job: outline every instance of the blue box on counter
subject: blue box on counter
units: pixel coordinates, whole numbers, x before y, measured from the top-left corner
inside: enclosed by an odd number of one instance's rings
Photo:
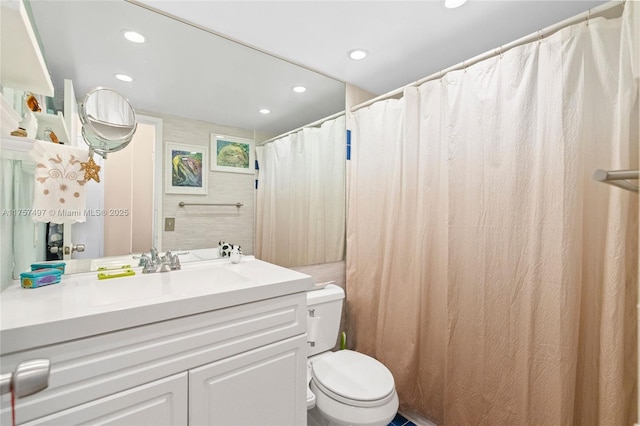
[[[24,272],[20,274],[20,280],[22,288],[35,288],[58,283],[60,282],[62,274],[62,270],[55,268],[47,268],[28,272]]]

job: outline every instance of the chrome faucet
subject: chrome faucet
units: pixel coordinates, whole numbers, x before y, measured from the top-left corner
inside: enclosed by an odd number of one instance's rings
[[[180,270],[181,266],[179,258],[177,254],[172,254],[171,251],[167,251],[165,255],[159,256],[157,249],[151,248],[150,255],[144,254],[140,257],[139,266],[143,267],[142,273],[167,272],[174,270]]]
[[[157,263],[158,259],[158,250],[154,247],[153,246],[150,250],[150,256],[151,260],[153,263]]]
[[[173,270],[177,270],[181,269],[181,266],[179,258],[177,254],[173,254],[169,251],[167,251],[164,256],[159,257],[159,263],[158,261],[159,267],[160,272],[167,272]]]

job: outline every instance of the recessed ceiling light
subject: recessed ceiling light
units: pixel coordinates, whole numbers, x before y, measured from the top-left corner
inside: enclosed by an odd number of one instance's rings
[[[297,93],[301,93],[306,92],[307,88],[303,86],[295,86],[294,88],[293,86],[293,91]]]
[[[350,51],[349,50],[348,55],[349,57],[354,60],[360,60],[365,58],[368,54],[369,53],[365,50],[361,49],[354,49]]]
[[[120,80],[124,82],[132,82],[133,80],[134,79],[130,76],[123,74],[116,74],[115,77]]]
[[[268,109],[261,109],[258,111],[262,114],[269,114],[271,111]]]
[[[124,30],[123,32],[123,36],[128,40],[134,43],[144,43],[145,41],[145,37],[141,34],[137,32],[129,30]]]
[[[444,6],[448,8],[456,8],[462,6],[468,0],[444,0]]]

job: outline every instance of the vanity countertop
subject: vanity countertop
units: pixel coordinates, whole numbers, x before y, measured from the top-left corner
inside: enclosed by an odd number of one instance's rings
[[[235,265],[226,259],[183,264],[183,270],[162,273],[142,274],[140,268],[136,268],[136,276],[97,280],[97,272],[63,275],[61,283],[33,289],[23,289],[17,280],[0,294],[0,355],[27,349],[113,331],[253,302],[270,298],[306,291],[312,288],[312,279],[307,275],[256,259],[252,256],[245,256]]]

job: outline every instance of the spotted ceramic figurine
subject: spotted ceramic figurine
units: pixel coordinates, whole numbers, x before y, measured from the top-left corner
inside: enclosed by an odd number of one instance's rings
[[[242,252],[241,248],[238,244],[237,246],[232,244],[227,243],[223,241],[219,241],[220,257],[222,258],[227,257],[231,257],[232,252],[238,252],[234,254],[242,255]]]
[[[231,249],[229,256],[231,263],[236,264],[240,262],[242,256],[240,247],[238,245],[238,247]]]

